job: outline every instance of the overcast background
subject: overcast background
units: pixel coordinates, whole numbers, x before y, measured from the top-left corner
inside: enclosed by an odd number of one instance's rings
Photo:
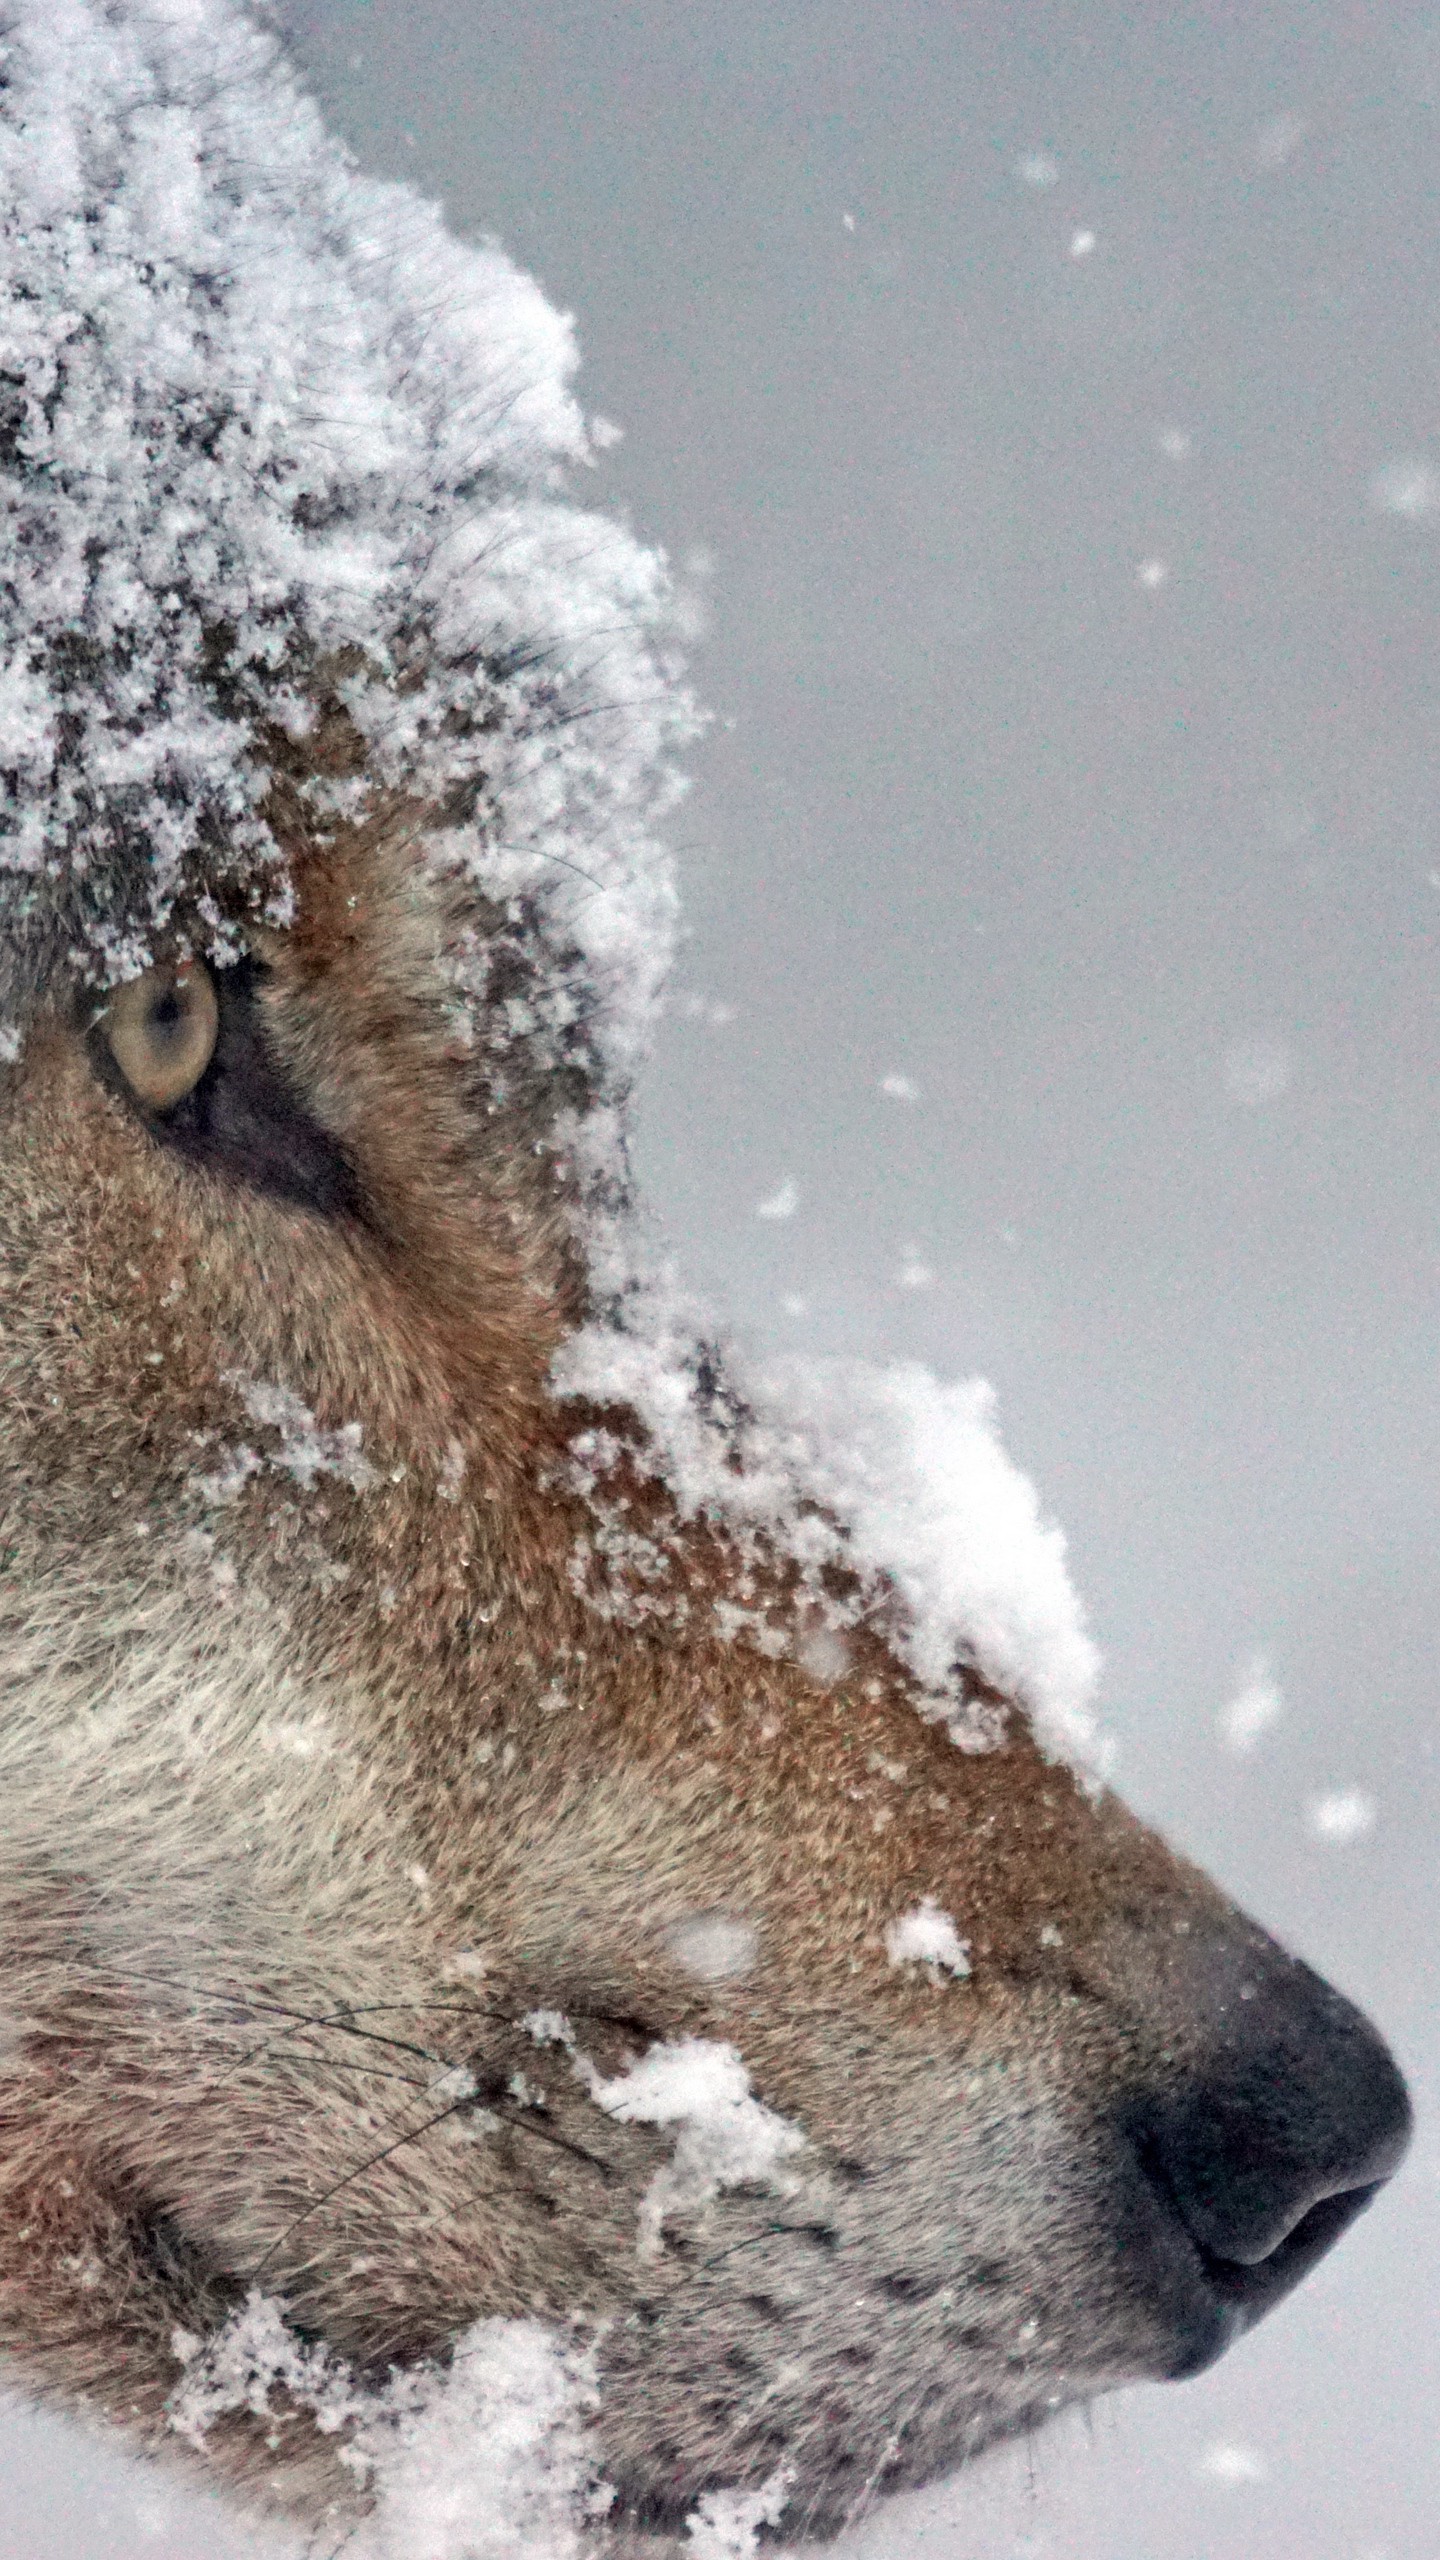
[[[1440,2527],[1440,2036],[1435,2007],[1437,1314],[1436,943],[1440,917],[1440,383],[1440,16],[1337,0],[1187,9],[724,0],[622,8],[528,0],[297,0],[287,11],[323,96],[366,163],[439,194],[460,229],[495,232],[581,322],[587,403],[625,426],[595,485],[667,546],[706,617],[700,680],[718,715],[683,819],[692,938],[641,1114],[642,1170],[688,1270],[756,1340],[914,1357],[996,1382],[1008,1441],[1063,1524],[1102,1646],[1124,1791],[1383,2023],[1413,2077],[1422,2120],[1411,2166],[1314,2280],[1208,2378],[1133,2394],[869,2528],[868,2560],[1432,2560]],[[229,2560],[235,2532],[18,2410],[0,2428],[0,2560]],[[1244,1756],[1216,1721],[1238,1694],[1280,1711]]]

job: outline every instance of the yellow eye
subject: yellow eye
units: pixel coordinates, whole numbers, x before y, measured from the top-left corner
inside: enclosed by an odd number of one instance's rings
[[[114,1061],[138,1099],[149,1109],[163,1112],[181,1101],[198,1084],[214,1052],[218,1030],[218,1007],[213,982],[203,963],[190,959],[160,965],[119,989],[107,1005],[102,1023]]]

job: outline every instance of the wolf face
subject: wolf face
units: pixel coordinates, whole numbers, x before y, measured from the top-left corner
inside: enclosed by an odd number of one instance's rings
[[[51,986],[8,1073],[0,1185],[7,1421],[2,1462],[4,1855],[3,2308],[5,2342],[38,2378],[159,2433],[178,2378],[174,2333],[213,2334],[256,2288],[360,2374],[440,2359],[480,2320],[540,2318],[592,2344],[602,2473],[636,2526],[675,2527],[706,2491],[786,2479],[785,2526],[830,2529],[879,2483],[918,2480],[1098,2389],[1203,2367],[1304,2273],[1394,2165],[1406,2132],[1404,2091],[1370,2028],[1122,1810],[1040,1749],[1023,1715],[970,1672],[968,1750],[935,1715],[895,1641],[894,1595],[828,1560],[810,1581],[778,1530],[758,1542],[665,1484],[632,1413],[556,1398],[554,1358],[586,1308],[567,1160],[531,1094],[488,1104],[439,994],[457,917],[404,828],[374,826],[295,855],[296,917],[228,969],[166,958],[115,994]],[[229,2417],[210,2457],[320,2510],[346,2488],[308,2416]]]
[[[623,1114],[666,952],[674,897],[652,832],[691,715],[671,666],[662,565],[563,492],[584,447],[565,329],[496,253],[461,250],[413,198],[354,175],[262,33],[223,0],[16,0],[3,18],[0,181],[10,213],[0,437],[6,497],[0,825],[0,2343],[35,2388],[85,2402],[313,2519],[354,2514],[438,2416],[478,2482],[503,2458],[484,2377],[525,2372],[530,2415],[554,2385],[570,2529],[664,2536],[717,2497],[783,2534],[811,2533],[1126,2378],[1194,2372],[1290,2288],[1392,2169],[1407,2136],[1405,2091],[1369,2026],[1070,1764],[1092,1665],[1053,1536],[993,1443],[977,1391],[809,1374],[767,1406],[673,1308],[635,1246]]]

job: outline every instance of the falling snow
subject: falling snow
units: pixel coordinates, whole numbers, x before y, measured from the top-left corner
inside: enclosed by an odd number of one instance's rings
[[[1251,2447],[1240,2442],[1216,2441],[1205,2448],[1195,2466],[1198,2477],[1233,2486],[1251,2485],[1262,2482],[1268,2477],[1268,2467],[1263,2457]]]
[[[1359,1787],[1349,1787],[1318,1795],[1309,1800],[1305,1809],[1306,1828],[1315,1840],[1329,1846],[1347,1846],[1368,1835],[1375,1826],[1378,1811],[1373,1797]]]
[[[1370,486],[1371,503],[1378,511],[1415,522],[1432,518],[1440,513],[1440,473],[1426,458],[1411,456],[1395,459],[1385,464],[1374,474]]]
[[[1234,1042],[1225,1052],[1222,1064],[1225,1089],[1232,1101],[1250,1109],[1278,1098],[1288,1087],[1293,1077],[1293,1056],[1289,1044],[1281,1038],[1259,1033]]]
[[[1219,1735],[1226,1748],[1238,1756],[1250,1756],[1283,1714],[1283,1699],[1266,1657],[1258,1653],[1245,1665],[1238,1687],[1216,1716]]]

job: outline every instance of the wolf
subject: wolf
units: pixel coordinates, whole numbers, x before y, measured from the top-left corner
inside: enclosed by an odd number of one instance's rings
[[[1092,1661],[1054,1535],[995,1443],[979,1391],[815,1369],[757,1384],[676,1298],[633,1207],[624,1126],[673,927],[662,825],[692,728],[663,563],[568,493],[587,452],[567,327],[496,251],[458,245],[418,199],[352,169],[261,23],[216,0],[4,0],[0,183],[6,226],[0,436],[5,501],[0,843],[0,2348],[34,2392],[93,2412],[323,2534],[378,2518],[394,2551],[478,2549],[501,2482],[550,2539],[722,2551],[835,2531],[883,2490],[924,2481],[1104,2390],[1200,2371],[1289,2292],[1396,2168],[1409,2130],[1405,2086],[1374,2029],[1115,1799],[1085,1726]]]

